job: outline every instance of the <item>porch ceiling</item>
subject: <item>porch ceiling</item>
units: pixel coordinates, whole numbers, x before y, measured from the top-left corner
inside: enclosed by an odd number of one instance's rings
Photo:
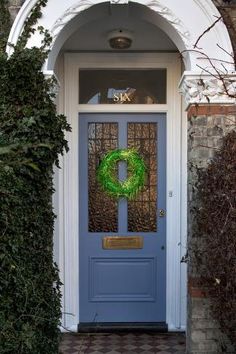
[[[111,50],[107,38],[109,32],[119,29],[124,29],[130,31],[133,38],[133,42],[130,50],[137,51],[141,50],[146,51],[178,51],[178,49],[168,36],[158,27],[146,21],[140,20],[137,15],[137,8],[130,3],[129,6],[125,5],[115,6],[115,8],[108,3],[103,5],[104,16],[103,17],[85,24],[74,33],[71,36],[63,45],[62,50],[83,51],[91,50],[100,51],[104,51]]]

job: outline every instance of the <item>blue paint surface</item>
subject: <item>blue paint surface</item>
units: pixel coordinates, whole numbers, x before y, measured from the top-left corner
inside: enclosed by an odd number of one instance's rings
[[[158,218],[158,225],[157,232],[127,232],[127,201],[123,198],[119,203],[119,228],[117,233],[94,233],[88,232],[88,123],[117,122],[119,126],[119,148],[127,148],[127,126],[128,122],[147,123],[158,123],[157,151],[158,155],[158,209],[166,209],[166,114],[103,114],[80,114],[79,133],[79,177],[80,182],[79,191],[80,222],[79,259],[80,279],[79,284],[80,322],[165,322],[166,318],[166,218]],[[144,236],[144,248],[137,250],[103,250],[102,245],[103,236]],[[125,179],[125,164],[121,163],[119,177]]]

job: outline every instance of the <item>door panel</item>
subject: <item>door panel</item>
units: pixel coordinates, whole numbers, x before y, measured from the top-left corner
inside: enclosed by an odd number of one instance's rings
[[[155,258],[145,258],[141,257],[135,258],[120,258],[117,257],[113,258],[91,258],[90,261],[90,301],[114,301],[118,302],[149,301],[155,301],[156,277],[156,269]]]
[[[80,252],[80,287],[79,291],[80,303],[80,322],[165,322],[166,304],[166,250],[165,217],[158,218],[158,209],[165,209],[166,182],[166,137],[165,114],[81,114],[79,126],[79,158],[80,196],[79,200],[80,214],[80,238],[79,242]],[[96,170],[102,158],[107,152],[119,148],[135,148],[144,159],[147,169],[147,177],[144,188],[131,200],[112,198],[100,188],[96,179]],[[103,249],[102,241],[105,236],[143,236],[143,248],[119,250],[111,249]],[[121,161],[117,167],[117,176],[123,180],[127,178],[127,164]]]

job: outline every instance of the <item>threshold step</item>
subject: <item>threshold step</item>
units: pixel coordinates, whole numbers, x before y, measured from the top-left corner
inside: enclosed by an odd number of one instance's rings
[[[168,327],[166,323],[165,322],[145,323],[121,323],[107,322],[105,323],[82,323],[78,324],[78,332],[81,333],[125,333],[140,332],[151,333],[151,332],[155,333],[159,332],[160,333],[164,333],[168,332]]]

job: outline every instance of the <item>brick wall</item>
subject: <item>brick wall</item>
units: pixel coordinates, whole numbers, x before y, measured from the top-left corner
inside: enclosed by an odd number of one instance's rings
[[[187,345],[187,353],[190,354],[207,354],[226,353],[235,354],[235,352],[228,342],[227,338],[223,335],[219,329],[218,323],[212,319],[209,300],[203,297],[192,297],[190,294],[188,297],[188,306],[189,310],[188,317]]]
[[[190,263],[188,271],[188,308],[187,331],[187,354],[203,354],[229,353],[233,354],[235,352],[228,342],[226,337],[222,334],[216,321],[212,319],[209,300],[205,296],[198,284],[198,274],[196,266],[191,261],[191,251],[190,254]],[[215,151],[221,146],[222,137],[228,133],[231,129],[235,128],[236,118],[233,112],[236,111],[236,107],[228,107],[202,106],[198,108],[190,107],[189,112],[189,120],[188,159],[189,165],[193,164],[199,167],[206,168],[209,162],[213,158]],[[201,247],[201,241],[195,237],[193,232],[194,226],[194,218],[190,212],[190,208],[194,205],[194,192],[191,187],[195,180],[194,170],[189,169],[188,178],[188,204],[189,208],[188,223],[188,244],[189,248]]]

